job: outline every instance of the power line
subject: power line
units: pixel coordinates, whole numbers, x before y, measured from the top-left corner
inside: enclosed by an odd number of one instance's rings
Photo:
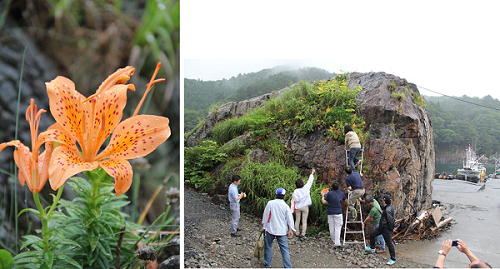
[[[500,112],[500,109],[492,107],[482,105],[472,102],[466,100],[460,99],[456,97],[450,96],[434,91],[421,86],[419,86],[417,85],[418,88],[421,88],[428,91],[453,99],[466,103],[474,105],[485,108],[490,109],[492,109]]]

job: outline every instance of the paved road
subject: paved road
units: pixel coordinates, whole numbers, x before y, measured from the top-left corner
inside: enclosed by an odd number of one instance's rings
[[[433,185],[433,193],[432,198],[448,206],[448,209],[445,211],[446,217],[451,216],[456,221],[450,230],[436,240],[406,243],[402,247],[406,248],[410,251],[404,251],[405,254],[414,253],[414,256],[420,257],[421,262],[433,264],[437,258],[437,252],[445,239],[461,239],[465,241],[467,245],[478,258],[489,263],[494,267],[500,267],[500,179],[495,179],[489,180],[482,186],[459,180],[449,180],[435,179]],[[470,264],[468,258],[462,253],[455,249],[452,249],[446,258],[445,267],[466,267]]]

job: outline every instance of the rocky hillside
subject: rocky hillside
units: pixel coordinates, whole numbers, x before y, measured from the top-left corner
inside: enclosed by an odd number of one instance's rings
[[[352,73],[347,76],[348,87],[353,89],[359,86],[363,89],[356,95],[356,102],[360,107],[358,114],[365,118],[367,135],[365,137],[363,170],[365,171],[363,179],[368,192],[377,195],[384,193],[392,194],[398,218],[415,212],[431,203],[432,183],[434,171],[434,149],[431,124],[416,86],[399,77],[381,72],[382,73]],[[344,144],[325,135],[325,126],[309,134],[300,136],[291,131],[281,134],[274,134],[288,149],[288,153],[293,153],[294,157],[293,165],[306,172],[313,167],[317,170],[318,181],[328,183],[337,180],[344,184],[345,173],[343,169],[345,165],[345,155]],[[246,114],[251,110],[259,107],[272,98],[280,98],[287,89],[243,101],[227,103],[207,115],[204,126],[185,138],[185,146],[194,147],[200,141],[211,137],[211,130],[217,122]],[[265,162],[270,154],[261,150],[252,150],[249,154],[250,160]],[[245,136],[238,138],[245,142]]]

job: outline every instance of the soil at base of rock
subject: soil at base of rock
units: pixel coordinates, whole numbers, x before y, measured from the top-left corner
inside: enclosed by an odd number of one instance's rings
[[[212,204],[211,198],[204,194],[185,188],[184,195],[184,268],[205,268],[209,267],[236,268],[255,268],[264,267],[263,259],[254,258],[254,245],[261,229],[261,219],[249,214],[242,212],[239,224],[241,237],[230,237],[230,230],[231,214],[227,204],[216,205]],[[389,257],[388,249],[384,254],[365,253],[363,244],[352,244],[342,249],[335,249],[331,240],[324,232],[320,232],[316,237],[302,240],[295,236],[288,240],[288,244],[293,268],[325,268],[329,267],[340,268],[359,268],[390,267],[385,264]],[[397,262],[392,267],[403,268],[430,268],[433,266],[398,258],[398,248],[396,244],[396,254]],[[272,245],[273,251],[272,267],[283,267],[281,256],[276,240]]]

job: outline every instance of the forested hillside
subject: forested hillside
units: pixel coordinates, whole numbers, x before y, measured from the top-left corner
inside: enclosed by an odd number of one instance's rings
[[[464,96],[460,97],[437,97],[425,96],[427,103],[427,107],[434,131],[434,142],[437,156],[449,154],[462,153],[470,143],[477,150],[478,154],[489,157],[493,156],[500,151],[500,101],[489,96],[481,98]]]
[[[240,74],[236,77],[214,81],[207,81],[184,78],[185,107],[184,120],[184,131],[188,132],[197,126],[199,122],[205,118],[210,108],[227,102],[244,100],[287,87],[292,84],[302,80],[307,81],[330,78],[336,75],[325,70],[317,68],[304,68],[296,70],[286,70],[283,66],[270,69],[265,69],[258,72],[245,74]]]

